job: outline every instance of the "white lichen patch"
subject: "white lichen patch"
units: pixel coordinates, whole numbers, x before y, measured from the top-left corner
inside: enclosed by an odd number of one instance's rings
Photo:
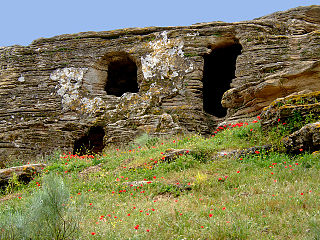
[[[197,31],[198,32],[188,33],[185,35],[189,37],[194,37],[199,36],[199,32]]]
[[[56,94],[61,96],[61,100],[62,106],[63,111],[76,110],[89,114],[93,113],[96,109],[100,108],[104,103],[100,97],[96,97],[92,99],[85,97],[80,96],[80,88],[82,85],[84,75],[88,70],[88,68],[77,68],[71,67],[69,68],[57,69],[50,75],[50,79],[58,83],[56,87],[57,91]]]
[[[67,111],[73,108],[71,107],[79,104],[79,90],[82,84],[84,73],[89,69],[85,68],[77,68],[71,67],[69,68],[57,69],[50,75],[50,79],[59,83],[56,87],[58,95],[62,97],[62,107],[64,111]]]
[[[18,81],[22,83],[25,82],[25,78],[21,75],[18,79]]]
[[[145,79],[155,78],[158,77],[161,79],[170,79],[178,77],[182,74],[192,71],[193,67],[192,63],[188,62],[184,57],[183,49],[184,43],[181,38],[177,38],[169,39],[166,30],[157,36],[155,40],[148,43],[148,47],[152,48],[152,52],[144,57],[141,57],[142,71]]]
[[[100,97],[96,97],[92,99],[86,98],[86,97],[81,99],[81,110],[84,112],[88,113],[92,113],[94,112],[99,108],[105,105],[103,101]]]

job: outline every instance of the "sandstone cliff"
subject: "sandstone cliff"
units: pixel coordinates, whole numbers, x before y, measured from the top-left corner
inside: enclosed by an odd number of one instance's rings
[[[94,152],[100,152],[106,144],[126,142],[143,132],[160,135],[191,131],[209,133],[220,121],[235,120],[256,115],[274,100],[301,91],[316,91],[320,89],[320,6],[309,6],[276,13],[250,21],[234,23],[214,22],[197,24],[185,27],[156,27],[125,29],[103,32],[89,32],[63,35],[45,39],[38,39],[28,46],[0,47],[0,162],[14,158],[22,158],[26,160],[32,157],[43,156],[58,148],[68,152],[80,151],[82,146],[89,148]]]

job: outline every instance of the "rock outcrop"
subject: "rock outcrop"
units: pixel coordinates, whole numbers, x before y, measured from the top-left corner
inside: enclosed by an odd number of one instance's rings
[[[42,172],[42,170],[47,166],[44,164],[29,164],[27,165],[26,165],[14,167],[4,169],[0,169],[0,188],[6,185],[13,176],[14,174],[16,175],[18,180],[21,181],[25,182],[29,182],[33,177]]]
[[[297,131],[288,136],[283,139],[283,143],[286,149],[289,153],[299,153],[305,151],[312,151],[310,152],[319,151],[320,149],[320,120],[319,122],[313,123],[308,124]]]
[[[196,24],[188,27],[158,27],[123,29],[105,32],[89,32],[38,39],[28,46],[0,47],[0,162],[14,158],[24,159],[44,156],[59,148],[67,152],[82,152],[81,148],[98,152],[108,143],[116,144],[129,141],[144,131],[155,136],[190,131],[208,133],[222,120],[235,120],[256,115],[275,99],[305,90],[313,92],[320,89],[320,6],[310,6],[297,8],[248,21],[233,23],[216,22]]]
[[[288,123],[288,120],[292,124],[298,127],[300,125],[312,120],[315,121],[320,120],[320,90],[315,92],[300,94],[293,94],[289,96],[282,98],[277,99],[271,103],[268,107],[264,108],[261,114],[261,123],[262,127],[267,128],[274,126],[280,123]]]

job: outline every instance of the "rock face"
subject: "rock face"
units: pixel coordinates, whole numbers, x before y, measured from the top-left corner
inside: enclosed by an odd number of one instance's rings
[[[44,164],[28,164],[30,165],[26,165],[15,167],[3,169],[0,170],[0,188],[6,185],[10,179],[11,179],[14,174],[17,176],[19,181],[29,182],[35,175],[42,172],[42,170],[47,166]]]
[[[299,130],[288,136],[283,139],[284,146],[285,146],[288,152],[293,153],[298,153],[305,150],[313,152],[314,151],[319,151],[320,149],[320,120],[319,122],[308,124]]]
[[[280,123],[285,123],[289,121],[293,124],[298,127],[300,125],[311,120],[320,120],[320,90],[315,92],[308,93],[302,94],[295,94],[282,98],[277,99],[271,103],[268,107],[264,108],[261,114],[261,123],[262,127],[267,128],[274,126]]]
[[[155,135],[172,134],[187,131],[208,133],[222,120],[235,120],[256,115],[278,97],[282,97],[305,90],[315,91],[320,89],[320,6],[310,6],[297,8],[248,21],[235,23],[214,22],[197,24],[186,27],[159,27],[124,29],[105,32],[90,32],[63,35],[45,39],[38,39],[28,46],[0,47],[0,162],[14,158],[42,157],[58,148],[70,152],[90,150],[94,152],[101,151],[106,144],[127,142],[143,132]]]

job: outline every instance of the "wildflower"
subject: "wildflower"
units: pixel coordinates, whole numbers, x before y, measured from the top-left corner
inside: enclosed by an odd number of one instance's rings
[[[237,171],[237,173],[240,173],[240,171]]]
[[[145,231],[150,232],[150,230],[148,229]]]
[[[209,214],[210,219],[213,215],[214,214]]]
[[[91,235],[95,235],[96,233],[95,232],[91,232]]]
[[[304,150],[301,148],[298,150],[301,152]]]
[[[223,207],[222,210],[225,210],[226,208],[227,207]]]
[[[304,193],[301,193],[302,196]]]
[[[137,230],[139,229],[139,225],[137,225],[133,228]]]
[[[201,226],[201,228],[204,228],[204,226]]]

